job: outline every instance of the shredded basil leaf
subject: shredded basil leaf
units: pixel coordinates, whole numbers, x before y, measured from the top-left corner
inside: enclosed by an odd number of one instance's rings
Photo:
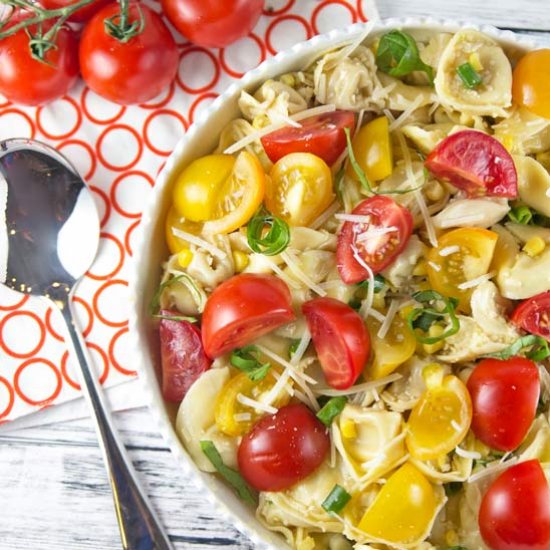
[[[467,62],[462,64],[456,68],[456,72],[462,81],[465,87],[469,89],[474,89],[478,87],[483,81],[481,77],[471,64]]]
[[[271,214],[265,208],[260,207],[248,224],[247,229],[247,238],[248,244],[253,251],[268,256],[277,255],[286,249],[290,241],[290,230],[288,224],[283,220]]]
[[[506,360],[511,357],[520,355],[523,352],[527,358],[531,359],[538,362],[550,357],[550,347],[548,341],[539,336],[530,334],[519,338],[511,345],[500,352],[483,355],[484,357],[497,358],[497,359]]]
[[[376,294],[382,291],[386,285],[386,281],[384,277],[378,274],[374,276],[374,293]],[[364,289],[368,290],[371,280],[367,279],[357,284],[358,289]]]
[[[379,69],[383,72],[395,77],[401,77],[409,74],[415,71],[420,71],[425,72],[431,83],[434,79],[434,72],[432,67],[423,62],[420,56],[417,44],[413,37],[409,34],[398,30],[394,30],[382,36],[376,54],[376,62]]]
[[[347,504],[351,500],[351,496],[344,488],[337,484],[336,484],[321,505],[324,510],[329,513],[339,513]]]
[[[528,207],[524,205],[519,206],[511,208],[507,215],[511,221],[522,225],[526,225],[530,224],[533,219],[533,214],[532,210]]]
[[[185,275],[179,275],[170,278],[160,285],[158,289],[155,294],[151,300],[149,307],[150,313],[153,316],[157,316],[160,309],[160,300],[163,292],[167,288],[174,283],[182,279]]]
[[[440,316],[431,313],[423,312],[413,321],[413,327],[422,331],[423,332],[427,333],[432,325],[437,322],[440,318]]]
[[[256,504],[256,501],[250,488],[241,476],[240,473],[230,468],[223,463],[223,460],[213,442],[208,440],[200,441],[201,450],[220,474],[235,490],[242,500],[250,504]]]
[[[347,402],[347,397],[343,396],[338,396],[330,399],[319,411],[316,416],[321,422],[327,426],[327,427],[331,425],[334,418],[340,414],[344,408]]]
[[[250,380],[257,382],[264,379],[267,375],[271,367],[269,362],[263,364],[258,360],[257,355],[259,351],[257,347],[253,345],[243,347],[233,350],[230,357],[230,361],[233,366],[246,373]]]

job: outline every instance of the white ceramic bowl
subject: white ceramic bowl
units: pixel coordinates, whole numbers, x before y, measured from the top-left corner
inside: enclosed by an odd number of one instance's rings
[[[153,331],[148,309],[148,305],[159,283],[162,263],[168,255],[164,237],[164,221],[170,202],[169,188],[174,177],[191,161],[210,152],[215,148],[221,128],[238,116],[237,100],[242,89],[253,91],[266,80],[287,72],[303,68],[318,55],[343,43],[349,43],[365,32],[365,24],[356,24],[346,28],[315,37],[275,56],[248,73],[219,96],[194,124],[190,127],[169,158],[150,195],[141,220],[140,233],[134,255],[130,286],[131,304],[130,321],[132,364],[136,366],[145,389],[151,411],[157,421],[160,432],[176,458],[182,475],[196,486],[219,514],[249,537],[258,548],[275,550],[288,547],[279,536],[265,529],[256,519],[253,512],[236,497],[233,491],[212,475],[200,472],[180,442],[174,428],[176,408],[164,402],[158,381],[159,361],[157,334]],[[385,20],[376,24],[370,36],[396,28],[419,32],[453,32],[465,27],[477,29],[495,38],[506,48],[508,53],[525,51],[534,47],[534,43],[520,37],[509,31],[501,31],[491,26],[455,22],[447,20],[409,18]]]

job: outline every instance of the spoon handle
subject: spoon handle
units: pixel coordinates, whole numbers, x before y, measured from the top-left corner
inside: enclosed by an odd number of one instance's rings
[[[148,500],[137,480],[135,472],[124,448],[114,427],[96,378],[90,367],[92,363],[79,331],[75,324],[74,317],[71,310],[70,298],[56,304],[61,310],[70,338],[69,347],[77,361],[83,394],[92,410],[99,441],[112,490],[117,520],[120,531],[123,550],[172,550],[172,546]]]

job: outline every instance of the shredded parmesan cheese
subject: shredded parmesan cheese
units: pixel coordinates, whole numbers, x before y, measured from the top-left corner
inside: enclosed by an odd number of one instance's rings
[[[441,271],[441,266],[431,261],[428,262],[428,263],[433,270],[434,268],[434,271],[439,272]]]
[[[370,216],[342,213],[335,214],[335,218],[342,221],[354,223],[369,224],[371,220]]]
[[[243,413],[238,413],[233,415],[235,422],[247,422],[252,420],[252,416],[251,413],[245,413],[247,412]]]
[[[443,257],[445,257],[456,253],[460,251],[460,246],[456,245],[451,245],[453,246],[449,246],[445,247],[439,251],[439,255]]]
[[[374,238],[398,231],[398,228],[394,226],[386,227],[381,227],[369,226],[365,232],[359,233],[357,237],[356,242],[364,242]]]
[[[384,339],[391,325],[396,314],[400,308],[398,301],[394,299],[391,303],[389,307],[384,321],[378,330],[377,337],[381,339]]]
[[[381,323],[385,323],[386,316],[385,316],[377,310],[373,308],[371,308],[368,312],[368,316],[370,316],[374,318]]]
[[[286,368],[280,376],[273,370],[270,372],[279,377],[277,381],[270,390],[261,396],[261,402],[268,406],[272,405],[279,395],[289,384],[290,373]]]
[[[296,259],[291,251],[287,249],[280,254],[281,257],[285,262],[292,273],[305,285],[311,290],[323,298],[327,295],[326,291],[314,282],[300,267]]]
[[[306,328],[303,335],[290,361],[291,365],[297,365],[301,360],[311,340],[311,335],[309,331],[306,326]]]
[[[474,460],[483,458],[482,457],[482,456],[479,452],[475,451],[470,451],[462,449],[459,445],[455,449],[455,453],[459,456],[463,458],[472,459]]]
[[[310,224],[310,228],[317,230],[325,224],[341,207],[341,206],[338,200],[335,200],[323,213]]]
[[[270,358],[288,369],[304,382],[306,382],[312,385],[316,385],[317,381],[304,373],[299,371],[296,366],[287,361],[271,350],[260,344],[256,344],[256,347],[263,353]],[[294,376],[290,375],[294,378]]]
[[[196,236],[192,234],[173,227],[172,230],[173,235],[194,245],[205,250],[215,257],[222,260],[226,258],[226,253],[212,244],[207,241]]]
[[[374,298],[374,288],[375,284],[374,275],[372,270],[361,257],[357,249],[353,243],[352,246],[353,256],[358,263],[365,269],[368,275],[369,282],[366,299],[362,302],[359,313],[364,318],[368,317],[371,310]]]
[[[398,373],[391,373],[389,376],[354,386],[346,390],[337,390],[325,388],[321,388],[314,391],[318,395],[334,396],[351,395],[361,392],[369,391],[375,388],[381,387],[400,379],[402,375]]]
[[[462,428],[461,427],[454,419],[452,420],[451,421],[451,425],[454,430],[458,432],[460,432]]]
[[[423,96],[419,94],[416,98],[402,114],[396,119],[392,121],[389,127],[389,131],[391,132],[399,128],[408,121],[411,116],[420,106],[423,100]]]
[[[489,280],[495,276],[495,272],[490,272],[480,276],[474,279],[458,284],[457,288],[461,290],[472,288],[477,286],[484,282]]]
[[[240,393],[237,396],[237,401],[242,404],[248,407],[270,414],[274,414],[278,411],[276,408],[265,404],[250,398]]]

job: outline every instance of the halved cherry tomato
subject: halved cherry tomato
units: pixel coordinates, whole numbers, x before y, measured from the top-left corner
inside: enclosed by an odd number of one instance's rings
[[[69,17],[69,21],[80,23],[87,21],[89,19],[98,11],[113,0],[96,0],[91,3],[77,10]],[[41,5],[48,10],[69,7],[76,3],[79,0],[41,0]]]
[[[357,205],[351,214],[355,216],[360,216],[360,221],[345,221],[338,237],[337,252],[337,266],[341,278],[346,284],[351,284],[366,280],[369,274],[365,264],[376,274],[392,263],[405,247],[412,233],[413,225],[413,219],[409,210],[398,204],[390,197],[379,195],[366,199]]]
[[[535,417],[540,391],[539,373],[536,364],[531,360],[520,357],[513,357],[507,360],[484,359],[476,366],[467,383],[473,405],[473,413],[472,430],[478,439],[490,447],[503,451],[511,451],[517,448],[525,437]]]
[[[543,470],[537,460],[530,460],[511,467],[499,476],[491,485],[482,500],[479,515],[480,532],[486,544],[493,550],[547,550],[550,546],[550,489]]]
[[[317,218],[330,204],[334,197],[333,189],[332,174],[327,164],[320,158],[310,153],[291,153],[278,161],[273,167],[267,182],[266,197],[266,205],[270,212],[283,219],[291,226],[307,226]]]
[[[311,153],[321,158],[330,166],[335,163],[346,147],[346,139],[344,130],[347,126],[352,134],[355,127],[355,113],[348,111],[338,110],[307,118],[300,121],[301,127],[285,127],[268,134],[261,138],[262,145],[271,161],[275,163],[284,156],[295,152]]]
[[[520,59],[515,68],[513,75],[513,85],[512,89],[514,102],[541,117],[550,118],[550,90],[547,83],[550,79],[550,49],[541,49],[539,50],[531,51],[526,54]]]
[[[511,316],[511,320],[514,324],[530,333],[540,336],[550,341],[550,291],[536,295],[524,301],[518,305]]]
[[[338,389],[347,389],[353,385],[364,368],[370,352],[370,337],[365,325],[359,314],[348,305],[333,298],[324,297],[314,299],[302,305],[302,310],[306,319],[319,360],[328,384],[332,387]]]
[[[484,133],[472,130],[464,130],[451,135],[438,144],[426,160],[425,165],[437,179],[448,182],[467,193],[469,197],[486,196],[513,198],[518,198],[518,181],[517,174],[513,159],[506,149],[498,140]]]
[[[430,284],[433,289],[448,297],[453,297],[459,300],[459,310],[466,312],[470,312],[470,298],[474,288],[459,288],[460,285],[488,273],[495,248],[499,236],[490,230],[478,228],[460,228],[448,232],[440,236],[438,240],[438,246],[429,250],[428,257],[427,270]],[[441,253],[446,249],[455,248],[459,249],[449,254]]]
[[[434,489],[428,480],[416,467],[409,463],[405,463],[388,478],[373,502],[366,511],[358,526],[359,529],[374,538],[398,544],[406,544],[415,542],[426,532],[434,518],[437,508],[437,501]]]
[[[286,284],[276,276],[255,274],[239,274],[227,280],[215,289],[207,300],[202,319],[202,337],[207,356],[214,358],[247,344],[281,325],[292,321],[295,317],[291,304],[290,292]]]
[[[161,355],[163,396],[167,401],[176,402],[181,402],[191,386],[200,375],[211,367],[211,361],[206,355],[202,343],[200,330],[194,325],[187,321],[161,318],[159,328]],[[166,310],[162,310],[161,315],[168,317],[176,314]]]
[[[294,404],[283,407],[275,414],[262,418],[242,440],[238,450],[238,462],[239,470],[245,480],[254,488],[261,491],[280,491],[285,490],[314,472],[326,458],[330,447],[330,441],[326,428],[304,404]]]
[[[407,425],[408,432],[406,440],[408,448],[412,456],[421,460],[433,460],[445,455],[451,451],[463,441],[469,431],[472,419],[472,403],[466,387],[460,379],[453,375],[443,376],[442,367],[434,364],[424,368],[423,375],[427,386],[426,390],[412,410]]]

